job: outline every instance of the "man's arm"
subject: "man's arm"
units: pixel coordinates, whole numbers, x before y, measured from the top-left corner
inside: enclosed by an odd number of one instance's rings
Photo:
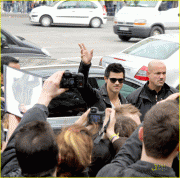
[[[102,168],[98,173],[96,177],[117,177],[119,176],[121,171],[128,167],[130,165],[134,163],[138,160],[140,160],[141,156],[142,148],[142,144],[138,137],[138,133],[139,129],[143,124],[142,122],[139,126],[127,140],[115,157],[111,162],[111,163]]]
[[[88,82],[89,69],[90,69],[92,59],[93,55],[93,49],[89,52],[83,43],[81,44],[79,44],[79,46],[81,50],[81,60],[80,65],[78,71],[79,72],[83,74],[84,76],[85,87],[82,89],[78,89],[84,101],[87,103],[88,107],[90,107],[94,105],[99,99],[99,95],[97,91],[98,90],[93,89],[91,85]]]
[[[21,127],[30,122],[39,120],[40,121],[46,121],[46,120],[48,116],[48,111],[47,107],[52,99],[59,95],[67,90],[68,89],[65,89],[59,88],[61,79],[62,79],[63,72],[57,72],[54,74],[45,81],[43,87],[37,104],[32,108],[27,111],[23,116],[20,123],[19,124],[13,133],[9,140],[6,148],[2,154],[1,157],[1,174],[2,176],[7,174],[12,171],[19,168],[19,167],[16,155],[15,146],[15,136]]]

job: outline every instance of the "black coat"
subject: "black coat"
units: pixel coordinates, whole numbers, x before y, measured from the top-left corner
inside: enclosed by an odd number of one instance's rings
[[[141,123],[144,119],[145,113],[153,106],[159,101],[165,99],[172,94],[177,92],[179,91],[174,88],[169,86],[165,83],[161,90],[157,94],[155,90],[150,90],[148,86],[148,81],[145,85],[132,92],[131,94],[126,97],[127,101],[132,104],[139,109],[142,115],[141,116]]]
[[[139,126],[126,141],[125,143],[119,151],[115,156],[115,157],[111,162],[111,163],[103,167],[98,173],[96,177],[129,177],[127,176],[134,177],[143,176],[143,177],[155,175],[157,177],[165,177],[165,175],[168,177],[175,177],[175,172],[177,177],[179,177],[179,164],[177,155],[173,162],[172,168],[166,167],[166,169],[162,171],[161,172],[161,176],[160,176],[159,172],[155,172],[154,175],[150,169],[153,167],[149,167],[150,163],[146,163],[144,167],[143,165],[143,161],[139,161],[141,157],[142,149],[142,143],[139,138],[138,134],[139,132],[139,128],[143,126],[142,122]],[[146,170],[143,174],[142,170],[143,171]]]
[[[94,89],[91,86],[87,81],[89,70],[91,65],[87,65],[82,62],[81,61],[79,68],[78,72],[79,72],[84,74],[85,82],[85,88],[81,89],[79,89],[79,93],[80,92],[82,97],[86,103],[87,103],[88,107],[98,107],[100,111],[104,111],[107,108],[112,108],[108,94],[106,84],[103,85],[100,90]],[[119,92],[119,97],[121,104],[126,104],[127,102],[127,101]]]

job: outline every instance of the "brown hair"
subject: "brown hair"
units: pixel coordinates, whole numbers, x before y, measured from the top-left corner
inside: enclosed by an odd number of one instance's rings
[[[137,109],[134,105],[130,104],[124,104],[120,106],[115,108],[116,114],[116,118],[120,116],[128,113],[131,114],[137,114],[140,118],[141,114],[138,108]]]
[[[144,127],[143,139],[145,147],[146,153],[149,156],[156,158],[167,158],[173,151],[176,147],[179,142],[179,105],[174,101],[167,101],[158,104],[152,107],[146,114],[144,120],[144,124],[143,129]]]
[[[135,131],[138,126],[136,122],[129,117],[125,116],[122,115],[122,116],[117,117],[116,119],[115,128],[115,132],[116,134],[119,133],[119,136],[122,137],[128,137]]]
[[[57,136],[57,141],[59,149],[60,159],[58,166],[58,169],[57,176],[72,176],[76,173],[77,175],[78,171],[80,173],[90,164],[93,145],[93,142],[91,133],[83,126],[75,125],[74,125],[67,127],[63,128],[61,133]]]

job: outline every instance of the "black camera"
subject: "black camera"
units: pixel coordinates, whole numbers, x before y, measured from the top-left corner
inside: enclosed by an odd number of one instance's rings
[[[100,110],[96,107],[91,107],[91,110],[88,116],[88,120],[89,118],[88,123],[90,124],[95,123],[99,124],[103,124],[105,113],[105,111],[98,111]]]
[[[60,88],[84,88],[84,75],[81,73],[76,73],[78,74],[72,73],[68,70],[66,70],[63,75],[60,85]]]

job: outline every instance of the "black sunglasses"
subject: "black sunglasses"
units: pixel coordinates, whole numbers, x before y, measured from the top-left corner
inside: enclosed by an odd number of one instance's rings
[[[124,82],[124,78],[109,78],[112,84],[113,83],[114,83],[118,80],[119,83],[123,83]]]

